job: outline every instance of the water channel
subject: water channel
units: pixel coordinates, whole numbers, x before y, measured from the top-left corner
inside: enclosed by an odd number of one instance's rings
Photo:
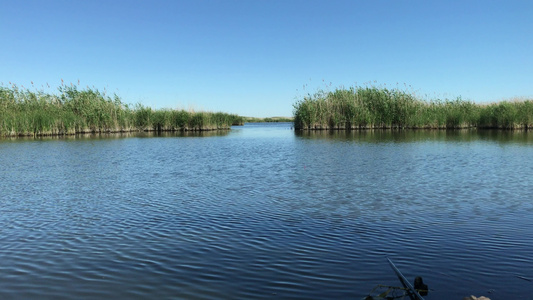
[[[533,134],[519,131],[414,131],[294,132],[290,123],[240,125],[227,132],[183,134],[178,133],[76,136],[72,137],[0,139],[0,299],[102,299],[361,299],[377,284],[400,284],[385,259],[391,258],[408,279],[421,275],[431,290],[426,299],[459,299],[471,295],[485,295],[492,299],[533,299],[533,284],[523,278],[533,278]]]

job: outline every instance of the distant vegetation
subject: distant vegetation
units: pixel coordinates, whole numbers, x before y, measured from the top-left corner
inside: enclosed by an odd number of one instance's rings
[[[262,118],[248,117],[244,117],[245,121],[245,122],[249,123],[251,122],[255,123],[270,122],[293,122],[294,119],[291,117],[274,117]]]
[[[233,125],[243,125],[245,119],[236,115],[218,112],[198,112],[169,109],[154,109],[138,104],[132,106],[123,102],[116,94],[110,97],[96,89],[79,90],[75,85],[61,86],[58,94],[51,94],[40,91],[35,92],[12,85],[11,87],[0,86],[0,136],[23,136],[59,135],[85,133],[148,131],[193,131],[224,129],[228,129]]]
[[[309,95],[294,104],[294,123],[295,129],[315,130],[320,129],[340,129],[393,128],[422,128],[445,129],[468,128],[523,129],[533,128],[533,100],[511,101],[505,101],[488,104],[478,104],[458,98],[454,100],[443,100],[439,99],[430,101],[421,100],[411,93],[396,89],[390,89],[379,87],[352,87],[348,89],[337,89],[332,92],[320,91],[313,95]]]

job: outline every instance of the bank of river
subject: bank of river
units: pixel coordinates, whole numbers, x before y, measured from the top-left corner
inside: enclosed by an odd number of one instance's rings
[[[457,299],[469,295],[485,295],[493,299],[531,299],[533,290],[529,282],[519,279],[516,275],[533,278],[530,251],[533,247],[533,181],[533,140],[527,132],[495,131],[421,131],[293,132],[291,123],[245,124],[222,134],[147,134],[75,136],[62,138],[0,139],[0,252],[0,298],[78,299],[85,298],[278,299],[360,299],[377,283],[398,284],[384,257],[390,257],[410,280],[420,274],[433,290],[425,299]]]
[[[104,92],[92,88],[80,89],[74,85],[68,86],[62,85],[56,94],[45,93],[41,91],[32,91],[14,86],[8,87],[0,86],[0,137],[33,136],[58,136],[93,133],[118,133],[152,131],[157,132],[164,132],[171,131],[175,132],[198,131],[229,130],[232,125],[243,125],[244,118],[237,115],[220,112],[192,111],[186,111],[182,109],[154,109],[139,104],[133,105],[123,102],[117,94],[111,97]]]
[[[461,98],[451,99],[421,99],[415,93],[397,89],[369,86],[364,87],[356,86],[347,89],[341,88],[329,92],[320,91],[312,95],[308,95],[294,104],[294,125],[297,130],[323,130],[394,129],[462,129],[467,128],[490,129],[520,129],[527,130],[533,128],[533,101],[529,99],[516,99],[512,101],[503,101],[495,103],[475,103]]]

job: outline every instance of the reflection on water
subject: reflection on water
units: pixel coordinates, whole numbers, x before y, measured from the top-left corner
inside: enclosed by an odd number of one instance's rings
[[[329,130],[307,131],[296,131],[295,135],[302,138],[315,139],[328,139],[344,141],[349,141],[349,140],[374,143],[379,142],[404,142],[437,141],[468,142],[483,140],[507,143],[507,142],[528,144],[533,143],[533,134],[527,131],[521,130],[484,130],[472,129],[450,130],[385,130],[380,129],[376,130],[355,130],[349,131]]]
[[[44,140],[42,141],[51,140],[69,140],[92,139],[115,139],[135,137],[139,138],[150,137],[203,137],[222,136],[226,136],[231,132],[228,130],[210,130],[208,131],[164,131],[160,132],[152,131],[130,132],[108,133],[93,133],[69,135],[49,136],[44,136],[32,137],[28,136],[14,137],[0,137],[0,142],[5,141],[21,141]]]
[[[528,133],[507,131],[429,131],[293,132],[288,124],[248,124],[210,138],[186,138],[173,134],[163,134],[164,138],[138,138],[150,135],[49,138],[0,141],[0,294],[0,299],[38,298],[43,299],[72,298],[285,299],[362,299],[377,283],[399,285],[385,258],[389,256],[411,281],[419,274],[433,291],[425,299],[460,299],[468,295],[485,295],[493,299],[533,299],[533,287],[515,275],[532,278],[533,215],[533,150]]]

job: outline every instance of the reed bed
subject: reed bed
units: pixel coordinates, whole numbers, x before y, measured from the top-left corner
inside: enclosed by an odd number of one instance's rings
[[[0,136],[30,136],[63,135],[83,133],[120,132],[145,131],[195,131],[228,129],[233,125],[242,125],[244,121],[243,117],[232,114],[217,112],[198,112],[181,110],[165,109],[156,110],[139,104],[133,106],[125,103],[116,94],[111,97],[96,89],[89,88],[81,90],[74,85],[69,86],[61,85],[58,94],[52,94],[39,91],[32,91],[12,85],[11,87],[0,86]]]
[[[452,100],[443,100],[439,99],[428,101],[419,99],[415,94],[397,89],[390,89],[372,86],[370,87],[354,87],[338,89],[331,92],[320,91],[312,95],[310,94],[294,104],[294,127],[298,130],[317,130],[330,129],[339,130],[362,129],[416,129],[420,128],[437,129],[482,128],[499,129],[524,129],[533,128],[533,100],[509,101],[487,104],[479,104],[459,98]]]
[[[248,117],[244,117],[245,121],[245,122],[256,123],[269,123],[288,122],[292,122],[295,120],[291,117],[270,117],[264,118]]]

